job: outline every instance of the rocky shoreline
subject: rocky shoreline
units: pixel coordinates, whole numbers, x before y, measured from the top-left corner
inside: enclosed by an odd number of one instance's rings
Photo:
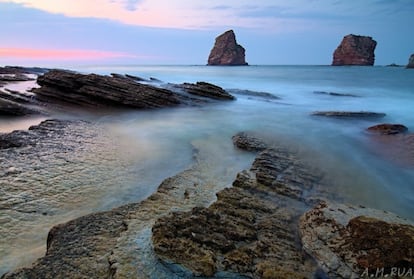
[[[367,278],[379,272],[392,278],[398,272],[409,279],[414,271],[414,223],[390,213],[355,205],[341,204],[341,197],[330,188],[330,182],[324,172],[305,161],[299,154],[276,141],[257,134],[242,132],[233,137],[234,146],[247,152],[254,152],[256,156],[251,168],[238,173],[230,188],[205,175],[206,164],[210,168],[214,163],[196,159],[191,167],[163,181],[155,193],[141,202],[127,204],[108,211],[89,214],[53,227],[48,233],[46,254],[28,267],[5,273],[1,278],[244,278]],[[60,110],[67,111],[74,107],[85,109],[115,107],[146,109],[182,106],[197,106],[218,101],[235,100],[231,94],[219,87],[205,82],[161,85],[134,76],[113,74],[109,76],[91,74],[87,75],[61,70],[48,70],[46,74],[38,77],[40,87],[33,90],[34,98],[13,93],[14,99],[10,100],[9,94],[0,94],[0,106],[5,100],[13,102],[16,116],[21,108],[35,108],[34,112]],[[60,163],[69,164],[74,160],[72,152],[84,138],[72,126],[89,126],[85,121],[48,120],[25,131],[17,131],[0,135],[0,152],[8,156],[19,158],[19,154],[30,155],[28,159],[34,161],[55,152]],[[401,152],[413,157],[403,149],[414,139],[405,126],[398,124],[381,124],[366,129],[374,141],[403,147]],[[348,119],[376,120],[385,117],[384,113],[361,111],[319,111],[311,115]],[[53,215],[48,204],[39,209],[30,206],[18,212],[49,216]],[[243,91],[238,94],[263,98],[267,100],[280,99],[268,93]],[[315,94],[344,97],[359,97],[351,94],[314,91]],[[6,176],[21,173],[20,169],[10,165],[1,175]],[[27,204],[27,201],[11,199],[10,208]],[[58,146],[61,137],[70,138],[66,146]],[[94,142],[93,131],[85,136],[87,142]],[[380,147],[388,152],[393,149]]]
[[[233,137],[234,145],[258,154],[250,170],[240,171],[230,188],[216,188],[217,199],[213,204],[214,196],[206,196],[207,183],[201,178],[203,171],[198,162],[187,170],[165,180],[154,194],[142,202],[129,204],[104,212],[93,213],[54,227],[49,231],[46,255],[35,262],[32,266],[4,274],[1,278],[149,278],[161,270],[166,278],[176,277],[181,278],[205,277],[226,278],[365,278],[380,268],[384,274],[391,274],[394,268],[405,269],[414,268],[414,258],[410,247],[414,247],[414,223],[389,213],[357,206],[339,204],[328,200],[339,200],[334,193],[330,193],[324,173],[306,164],[292,151],[275,142],[269,141],[248,133],[239,133]]]
[[[236,98],[220,87],[206,82],[189,83],[179,84],[160,83],[155,80],[146,80],[135,76],[115,74],[108,76],[93,74],[82,74],[67,70],[45,69],[45,73],[39,74],[36,81],[39,86],[26,93],[0,91],[0,115],[18,116],[30,114],[52,114],[56,112],[70,112],[74,110],[84,110],[112,108],[141,109],[151,109],[184,106],[198,106],[217,101],[233,100]],[[10,75],[2,78],[8,78],[8,82],[19,80],[35,80],[24,75],[29,71],[12,68],[15,72],[12,81]]]

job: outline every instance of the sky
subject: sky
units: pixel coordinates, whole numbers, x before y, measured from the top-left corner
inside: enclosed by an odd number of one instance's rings
[[[397,64],[406,65],[410,55],[414,53],[414,37],[411,30],[414,25],[414,0],[223,0],[38,0],[0,0],[0,65],[51,66],[78,65],[82,64],[97,65],[125,64],[138,65],[203,65],[207,63],[207,58],[217,36],[230,29],[234,30],[237,40],[246,50],[246,61],[252,65],[327,65],[331,63],[333,52],[345,35],[352,34],[371,36],[377,43],[375,65]]]

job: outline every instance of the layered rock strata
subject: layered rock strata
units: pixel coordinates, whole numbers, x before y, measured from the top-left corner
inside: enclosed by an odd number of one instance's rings
[[[105,76],[93,74],[85,75],[68,71],[56,70],[52,70],[38,78],[37,82],[41,87],[33,90],[39,100],[47,102],[67,103],[77,105],[93,107],[103,107],[107,106],[124,107],[146,109],[168,107],[173,107],[182,104],[191,104],[192,99],[206,102],[207,99],[231,100],[235,98],[219,87],[207,83],[187,84],[182,86],[185,92],[175,91],[157,86],[141,83],[130,77],[114,75],[112,76]],[[206,98],[200,100],[200,95]]]
[[[255,151],[261,150],[254,162],[251,170],[239,173],[231,188],[225,189],[217,194],[217,201],[207,208],[195,208],[189,212],[175,212],[159,219],[152,229],[154,250],[164,263],[177,271],[176,264],[183,266],[187,276],[214,276],[225,279],[227,273],[236,273],[252,278],[308,278],[317,273],[318,269],[314,262],[303,253],[298,236],[298,217],[307,209],[308,205],[315,202],[310,193],[317,191],[322,184],[323,175],[303,164],[294,154],[283,148],[269,145],[247,133],[241,133],[232,138],[236,145],[245,149]]]
[[[334,52],[332,66],[352,65],[365,66],[370,66],[374,65],[375,58],[375,54],[374,54],[377,43],[372,37],[364,36],[360,36],[351,34],[344,37],[340,44]]]
[[[209,55],[208,60],[208,65],[219,65],[236,66],[245,65],[249,64],[245,61],[245,49],[241,45],[237,44],[235,35],[233,30],[229,30],[216,38],[214,46]]]

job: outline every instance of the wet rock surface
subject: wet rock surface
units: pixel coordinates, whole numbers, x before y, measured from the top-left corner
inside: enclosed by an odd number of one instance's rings
[[[131,171],[127,163],[129,157],[123,156],[119,160],[119,155],[124,153],[118,147],[116,142],[107,136],[105,130],[100,125],[78,120],[63,120],[52,119],[43,122],[26,130],[18,131],[0,135],[0,236],[0,273],[4,272],[14,265],[17,259],[24,261],[40,256],[43,247],[46,243],[45,236],[52,225],[66,221],[90,212],[89,207],[100,207],[94,204],[99,202],[106,195],[112,184],[119,183],[127,183],[127,174]],[[61,270],[69,267],[67,263],[70,256],[63,257],[60,253],[62,266],[54,265],[54,270],[48,278],[53,278]],[[81,242],[78,247],[74,247],[76,234],[74,231],[72,240],[66,239],[71,246],[71,253],[77,249],[83,251],[81,246],[88,247],[88,243]],[[29,278],[47,278],[39,274]],[[74,271],[78,262],[71,263]],[[49,256],[47,263],[52,264]],[[66,278],[77,278],[68,275]]]
[[[315,263],[303,253],[298,236],[298,219],[314,201],[309,194],[323,184],[322,179],[323,175],[304,165],[296,156],[285,149],[267,146],[263,151],[265,143],[247,133],[240,133],[232,138],[236,145],[248,150],[261,151],[256,158],[251,169],[239,173],[231,188],[225,189],[217,194],[217,201],[207,208],[195,208],[189,212],[172,213],[157,220],[152,230],[154,250],[161,259],[174,270],[176,264],[183,265],[188,275],[225,277],[226,272],[239,274],[253,278],[308,278],[318,272]]]
[[[87,215],[60,225],[56,226],[49,232],[46,255],[34,262],[32,266],[8,272],[2,278],[170,278],[175,275],[161,265],[154,254],[151,242],[151,229],[156,219],[172,211],[183,210],[188,211],[195,207],[206,206],[214,199],[214,194],[225,187],[234,177],[234,172],[224,172],[223,177],[229,181],[224,183],[211,173],[223,173],[222,169],[217,169],[217,160],[223,160],[200,148],[196,156],[195,163],[192,167],[167,179],[159,186],[158,191],[142,202],[129,204],[111,210]],[[210,143],[198,143],[203,146]],[[229,168],[234,168],[234,162]]]
[[[414,223],[390,213],[378,210],[348,205],[323,202],[302,216],[300,222],[300,230],[303,246],[306,252],[313,256],[330,278],[369,278],[381,272],[382,276],[391,277],[392,269],[409,270],[414,268]]]
[[[332,66],[352,65],[365,66],[370,66],[374,65],[375,57],[374,53],[377,43],[372,37],[364,36],[360,36],[351,34],[344,37],[340,44],[334,52]]]
[[[367,127],[367,131],[378,134],[385,135],[393,135],[407,132],[408,130],[409,129],[405,126],[401,124],[390,124],[386,123],[384,124],[380,124],[372,126],[368,128]]]
[[[115,74],[111,76],[105,76],[93,74],[86,75],[62,70],[52,70],[38,78],[38,83],[41,87],[33,90],[39,100],[44,102],[55,103],[64,103],[89,107],[124,107],[144,109],[148,109],[168,107],[172,107],[185,104],[186,105],[205,103],[214,99],[223,100],[231,100],[235,98],[219,87],[207,83],[201,82],[194,84],[185,84],[181,86],[188,94],[184,94],[180,91],[175,91],[157,86],[138,82],[139,78],[130,76],[126,76]],[[205,97],[200,100],[200,96]]]
[[[165,180],[154,194],[142,202],[128,204],[109,211],[90,214],[54,227],[49,233],[47,244],[47,253],[30,267],[7,273],[2,278],[190,278],[196,276],[227,278],[349,278],[362,274],[368,267],[368,273],[383,264],[387,269],[393,265],[406,267],[412,264],[413,228],[411,222],[382,211],[321,201],[336,197],[328,189],[322,172],[311,167],[293,151],[244,131],[233,137],[234,144],[246,150],[259,152],[250,169],[238,173],[232,188],[225,188],[210,177],[206,176],[206,167],[214,167],[215,155],[208,160],[197,160],[191,168]],[[212,203],[214,192],[217,200]],[[376,249],[380,244],[384,249]]]
[[[385,117],[386,115],[385,113],[381,113],[365,111],[354,112],[350,111],[316,111],[318,112],[314,112],[311,114],[315,116],[319,116],[332,117],[342,119],[376,119]]]
[[[218,86],[205,82],[199,82],[195,83],[185,83],[177,85],[174,85],[175,88],[179,88],[192,95],[214,99],[221,100],[234,100],[235,98],[225,90]]]
[[[241,45],[237,44],[235,35],[233,30],[229,30],[216,38],[214,47],[213,47],[208,58],[208,65],[223,65],[232,66],[247,65],[247,62],[245,60],[245,49]]]

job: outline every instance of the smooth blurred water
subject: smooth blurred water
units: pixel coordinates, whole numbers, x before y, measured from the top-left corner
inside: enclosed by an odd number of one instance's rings
[[[146,78],[152,77],[172,83],[207,81],[229,89],[240,89],[272,93],[281,100],[269,100],[252,96],[238,95],[235,102],[220,102],[201,107],[191,107],[145,111],[103,112],[98,115],[90,114],[70,116],[92,121],[105,130],[104,137],[98,133],[95,140],[87,140],[87,147],[72,155],[78,160],[78,165],[57,164],[53,161],[44,160],[41,170],[54,174],[53,186],[68,189],[66,194],[77,202],[71,206],[71,200],[59,197],[51,202],[56,208],[53,218],[42,216],[38,218],[32,214],[20,223],[12,222],[2,224],[11,226],[2,238],[0,260],[0,273],[23,263],[27,263],[43,253],[47,231],[52,225],[86,213],[107,209],[130,202],[141,201],[155,191],[162,180],[190,166],[195,152],[210,154],[208,160],[215,165],[207,176],[214,177],[214,181],[228,185],[239,170],[249,167],[253,158],[252,154],[242,152],[232,147],[231,136],[240,131],[256,131],[296,150],[309,162],[326,173],[330,182],[331,191],[338,193],[346,201],[391,211],[413,220],[414,204],[414,166],[402,166],[372,152],[370,138],[364,130],[371,125],[388,122],[405,124],[412,132],[414,128],[414,70],[389,67],[274,66],[222,67],[194,66],[91,66],[74,69],[82,72],[130,74]],[[372,111],[386,113],[386,118],[378,120],[342,120],[311,116],[312,112],[321,110]],[[24,180],[13,177],[13,183],[24,183],[32,185],[32,177],[40,185],[50,185],[42,182],[42,177],[25,176]],[[352,94],[359,97],[341,97],[313,93],[319,91]],[[22,254],[27,243],[32,243],[31,248],[36,251],[25,260]],[[5,131],[10,130],[19,121],[7,123],[2,119],[1,128]],[[14,216],[9,210],[1,215],[5,220]],[[9,176],[4,176],[0,182],[8,183]],[[80,179],[83,183],[73,184]],[[48,179],[45,173],[44,182]],[[45,198],[44,203],[50,202]]]
[[[344,196],[345,200],[395,212],[406,217],[413,218],[414,206],[414,177],[413,166],[402,166],[370,152],[371,140],[364,129],[380,123],[401,123],[414,131],[414,71],[403,68],[387,67],[342,67],[320,66],[259,66],[237,67],[181,66],[119,66],[104,67],[100,66],[79,69],[85,72],[98,72],[104,74],[114,72],[131,74],[146,78],[155,77],[165,82],[175,83],[205,81],[219,85],[226,89],[243,89],[270,93],[282,98],[277,101],[268,101],[239,95],[236,102],[221,104],[199,109],[172,110],[165,121],[163,130],[175,129],[175,137],[186,137],[186,127],[192,126],[192,133],[221,135],[225,141],[235,132],[245,130],[264,132],[288,143],[300,149],[306,154],[311,150],[310,161],[330,174],[332,181],[332,187]],[[311,112],[325,110],[352,111],[370,111],[386,113],[386,118],[374,120],[342,120],[311,116]],[[359,97],[346,97],[318,94],[314,91],[321,91],[355,95]],[[147,131],[153,131],[154,126],[149,122]],[[133,113],[126,118],[133,122],[135,117]]]

